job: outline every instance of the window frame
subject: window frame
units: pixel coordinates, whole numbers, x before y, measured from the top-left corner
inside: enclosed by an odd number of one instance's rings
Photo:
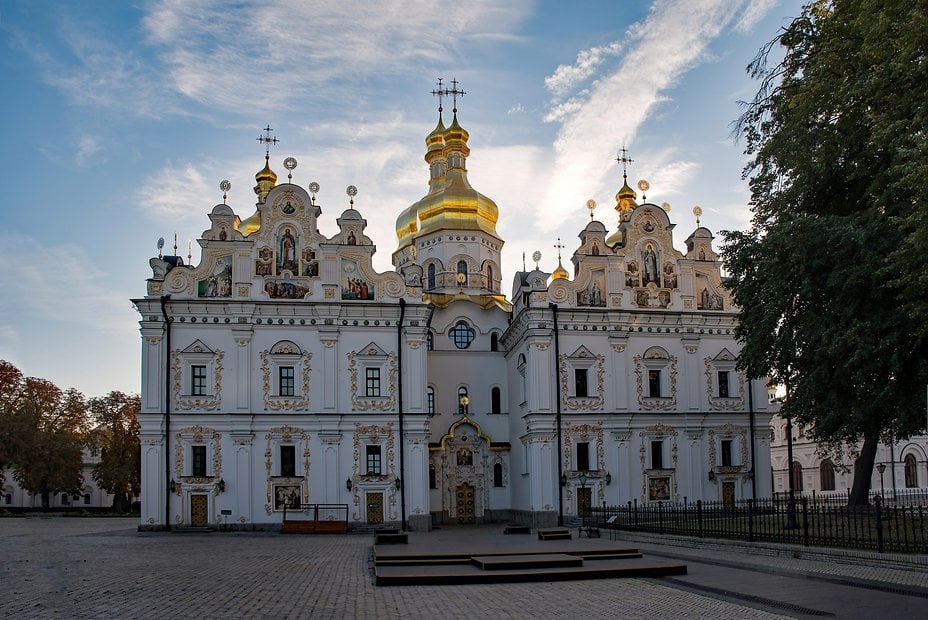
[[[383,475],[382,450],[380,444],[366,444],[365,451],[365,475],[370,476],[378,476]]]
[[[591,471],[590,464],[590,452],[591,444],[587,441],[576,442],[575,448],[576,454],[576,471],[582,471],[586,472]]]
[[[204,396],[209,395],[207,391],[208,387],[207,379],[208,373],[208,364],[195,363],[190,365],[190,396]]]
[[[650,439],[650,447],[651,469],[658,470],[666,469],[664,466],[664,439]]]
[[[455,325],[448,330],[448,336],[454,346],[460,350],[465,350],[469,348],[476,338],[476,331],[464,319],[456,321]]]
[[[191,476],[202,478],[208,477],[208,447],[204,444],[190,444],[190,453],[191,461],[190,468]]]
[[[371,365],[365,367],[365,398],[378,398],[382,397],[381,369],[379,365]]]
[[[278,449],[279,457],[280,461],[279,466],[280,477],[288,477],[292,478],[297,476],[297,469],[296,446],[292,444],[279,444]]]
[[[295,366],[281,365],[277,367],[278,373],[278,396],[283,397],[292,397],[296,396],[295,389]],[[290,376],[285,376],[288,372]]]

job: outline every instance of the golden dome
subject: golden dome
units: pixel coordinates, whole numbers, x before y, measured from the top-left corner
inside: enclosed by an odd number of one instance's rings
[[[260,230],[260,211],[256,210],[256,212],[241,222],[238,229],[245,237]]]
[[[565,279],[569,279],[569,274],[562,264],[560,258],[559,259],[558,267],[554,271],[552,275],[552,280]]]
[[[425,158],[429,163],[436,153],[440,154],[444,148],[444,136],[446,129],[444,125],[440,113],[437,127],[427,136],[425,141],[427,149],[427,152]]]
[[[253,189],[259,198],[259,202],[263,203],[270,190],[276,185],[277,179],[277,175],[269,168],[269,155],[266,155],[266,160],[265,167],[256,174],[255,177],[257,184]]]
[[[396,227],[399,244],[398,250],[412,243],[412,236],[444,229],[457,230],[479,230],[498,237],[495,227],[498,218],[498,208],[494,201],[478,192],[470,186],[466,172],[466,158],[470,151],[467,145],[469,134],[459,123],[455,114],[452,124],[442,132],[441,117],[437,127],[426,139],[427,148],[426,161],[432,163],[440,153],[447,161],[447,169],[443,174],[433,171],[429,193],[401,213],[396,222]],[[444,147],[439,151],[439,133]]]

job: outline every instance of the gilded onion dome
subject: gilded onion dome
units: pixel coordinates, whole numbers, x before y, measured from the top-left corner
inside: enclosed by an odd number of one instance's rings
[[[630,219],[632,211],[638,206],[636,200],[637,194],[627,183],[627,176],[623,173],[623,184],[615,196],[616,202],[615,210],[618,212],[620,226],[618,230],[606,239],[606,243],[611,247],[624,243],[624,232],[622,224]]]
[[[558,265],[552,274],[552,280],[565,279],[569,279],[569,274],[567,270],[563,266],[559,257]]]
[[[266,163],[264,168],[258,172],[255,176],[257,184],[253,189],[259,198],[259,203],[263,203],[271,189],[276,185],[277,175],[269,168],[269,155],[266,155]]]
[[[402,213],[397,220],[397,233],[400,250],[412,243],[412,236],[417,233],[422,234],[444,229],[457,230],[479,230],[498,237],[495,227],[498,218],[498,207],[491,199],[478,192],[470,186],[466,172],[466,159],[471,149],[466,145],[470,135],[459,123],[455,114],[452,124],[445,130],[440,119],[437,127],[426,139],[427,150],[426,160],[430,165],[430,186],[429,193]],[[441,133],[441,143],[437,138]]]
[[[277,176],[269,166],[269,154],[266,154],[265,163],[265,167],[255,175],[256,185],[253,189],[258,197],[258,205],[263,204],[269,192],[276,184]],[[259,230],[261,225],[260,210],[256,210],[253,214],[241,222],[238,229],[245,237]]]

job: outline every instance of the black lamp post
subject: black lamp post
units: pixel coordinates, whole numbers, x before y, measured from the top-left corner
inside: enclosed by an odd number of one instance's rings
[[[880,462],[876,466],[881,478],[881,499],[883,499],[885,494],[884,474],[886,467],[885,463]]]
[[[351,478],[347,478],[349,479],[346,479],[346,488],[349,493],[352,489],[352,482]]]

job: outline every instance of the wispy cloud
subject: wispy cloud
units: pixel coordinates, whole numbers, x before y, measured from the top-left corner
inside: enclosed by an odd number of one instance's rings
[[[0,235],[0,261],[5,267],[0,272],[0,286],[5,292],[0,301],[0,313],[6,316],[79,324],[84,328],[99,331],[110,331],[116,325],[133,325],[135,320],[128,308],[128,294],[124,291],[115,291],[109,283],[110,276],[97,267],[96,263],[82,246],[69,244],[49,245],[27,235]],[[66,310],[62,308],[63,294],[80,303],[69,304]]]
[[[76,163],[81,167],[86,166],[94,155],[101,151],[102,147],[98,138],[85,134],[79,137],[75,159]]]
[[[668,95],[683,73],[705,59],[708,45],[725,30],[739,24],[748,0],[657,0],[645,20],[631,26],[626,34],[627,45],[622,49],[616,44],[606,47],[610,54],[579,54],[577,63],[568,68],[560,68],[545,81],[550,90],[556,93],[547,118],[562,122],[554,147],[554,167],[560,173],[553,178],[546,194],[560,196],[563,205],[579,204],[592,191],[603,193],[606,179],[617,149],[625,143],[631,143],[639,128]],[[561,207],[539,214],[543,226],[556,226],[567,214]],[[581,93],[571,95],[570,89],[595,76],[595,81]],[[616,64],[605,62],[606,57],[621,53]],[[689,169],[682,162],[676,165],[677,175]],[[671,176],[675,169],[672,161],[665,168]],[[756,13],[752,18],[755,22],[761,13]]]
[[[623,45],[619,42],[614,42],[606,45],[579,51],[575,64],[558,66],[553,74],[545,78],[544,83],[547,90],[558,98],[592,76],[596,70],[608,56],[615,56],[621,53]]]

